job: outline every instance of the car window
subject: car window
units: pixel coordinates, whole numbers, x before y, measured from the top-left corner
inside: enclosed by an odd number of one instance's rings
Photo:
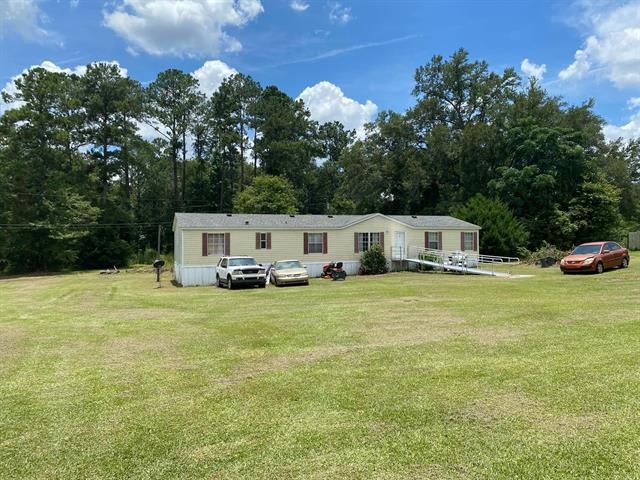
[[[611,251],[617,250],[618,246],[613,242],[607,242],[605,245],[604,249]]]
[[[256,265],[256,260],[250,257],[244,257],[242,258],[233,258],[229,260],[229,266],[247,266]]]
[[[286,261],[282,262],[278,262],[276,265],[276,269],[280,270],[291,269],[299,268],[303,268],[301,263],[298,261]]]
[[[572,254],[578,255],[585,254],[596,254],[600,253],[601,245],[580,245],[573,250]]]
[[[622,247],[618,244],[615,242],[610,242],[610,248],[612,251],[615,250],[620,250]]]
[[[222,259],[221,263],[221,267],[224,268],[228,267],[227,266],[227,259],[225,258],[226,259]]]

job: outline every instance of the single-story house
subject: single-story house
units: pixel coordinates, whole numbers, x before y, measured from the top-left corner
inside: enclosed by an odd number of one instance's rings
[[[361,254],[375,244],[381,245],[392,267],[400,268],[401,260],[412,247],[421,247],[477,253],[479,226],[448,216],[387,215],[376,213],[365,215],[292,215],[176,213],[173,221],[175,270],[176,281],[184,286],[215,284],[215,266],[222,255],[248,255],[265,264],[284,259],[298,259],[308,267],[311,276],[320,276],[322,265],[330,261],[342,261],[348,274],[356,274],[359,268]]]

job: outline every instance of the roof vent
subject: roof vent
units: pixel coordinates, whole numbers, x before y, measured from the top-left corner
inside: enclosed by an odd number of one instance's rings
[[[227,213],[226,215],[227,217],[231,217],[233,215],[231,213]]]
[[[294,218],[295,216],[296,215],[290,214],[289,217]]]
[[[412,215],[412,218],[416,219],[418,217],[416,215]]]
[[[245,225],[249,225],[249,221],[247,220],[243,223],[245,223]]]
[[[334,218],[334,216],[332,215],[327,215],[328,218]]]

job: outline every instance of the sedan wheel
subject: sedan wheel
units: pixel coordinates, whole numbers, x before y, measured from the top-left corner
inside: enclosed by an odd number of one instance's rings
[[[599,262],[596,266],[596,271],[599,275],[600,274],[604,272],[604,266],[602,262]]]
[[[629,263],[628,259],[625,257],[624,257],[621,263],[620,267],[623,268],[627,268]]]

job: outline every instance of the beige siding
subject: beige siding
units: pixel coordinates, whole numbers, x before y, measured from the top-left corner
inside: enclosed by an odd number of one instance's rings
[[[407,241],[408,246],[414,246],[425,247],[425,231],[438,232],[442,232],[442,250],[455,251],[461,249],[461,232],[478,232],[478,230],[445,230],[431,229],[429,230],[410,230],[408,234]],[[467,251],[470,253],[473,251]]]
[[[292,258],[307,262],[321,262],[329,260],[347,261],[360,259],[360,253],[354,253],[354,232],[385,232],[385,255],[391,259],[391,249],[395,236],[394,231],[405,231],[407,246],[424,246],[424,230],[415,230],[393,221],[378,217],[341,230],[304,229],[271,230],[272,249],[255,249],[255,233],[270,230],[227,230],[221,229],[183,230],[183,248],[184,254],[183,265],[215,265],[220,257],[214,256],[202,257],[202,232],[214,233],[230,232],[230,255],[251,255],[260,263],[268,263],[276,260]],[[304,254],[303,235],[305,231],[312,233],[328,232],[328,254]],[[443,243],[445,249],[454,250],[460,249],[460,230],[455,230],[443,231]]]

